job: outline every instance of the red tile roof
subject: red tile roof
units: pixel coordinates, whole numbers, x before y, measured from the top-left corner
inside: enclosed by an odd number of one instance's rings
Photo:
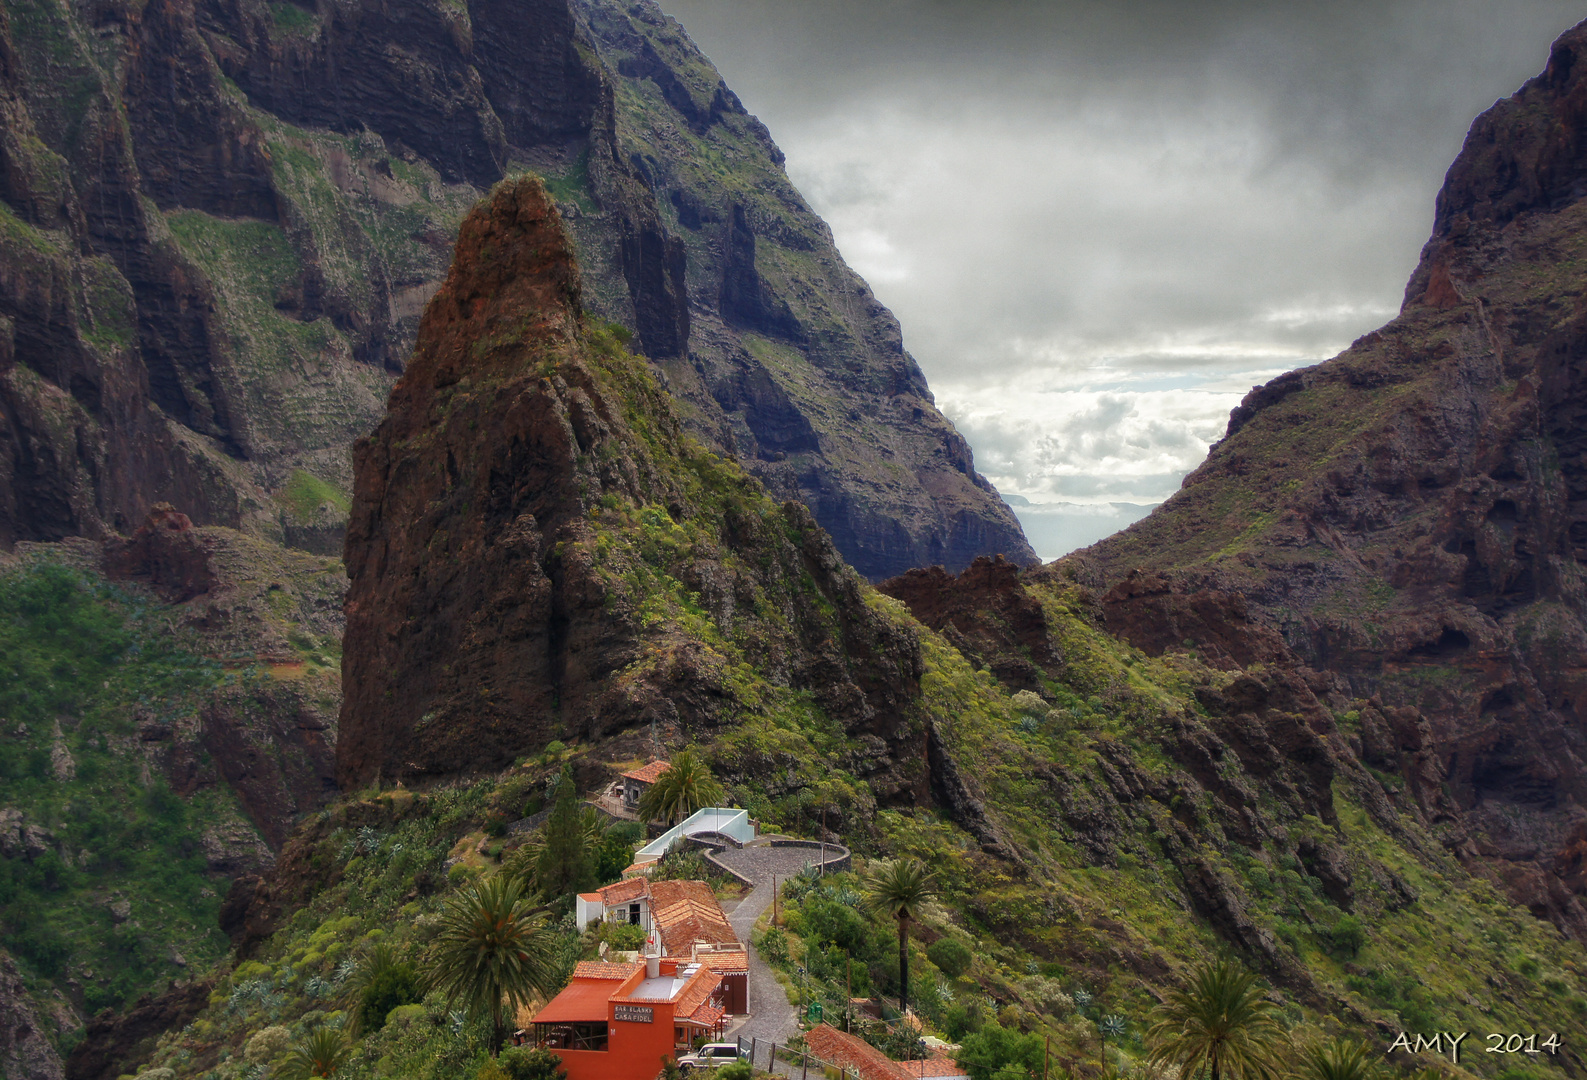
[[[576,964],[573,974],[574,979],[624,980],[641,965],[636,962],[581,961]]]
[[[724,974],[742,973],[748,970],[747,951],[731,951],[729,952],[706,952],[698,954],[697,960],[712,970]]]
[[[684,955],[693,944],[732,944],[738,942],[736,933],[719,906],[713,902],[709,907],[690,901],[677,903],[663,909],[655,909],[653,900],[653,917],[659,930],[662,941],[670,955]]]
[[[893,1061],[884,1054],[861,1039],[845,1034],[826,1024],[821,1024],[806,1033],[806,1042],[810,1053],[823,1061],[841,1068],[854,1069],[861,1080],[915,1080],[914,1076],[901,1063]]]
[[[637,769],[628,771],[622,774],[625,778],[633,779],[648,784],[653,783],[665,772],[671,767],[668,761],[657,760]]]
[[[714,1027],[725,1014],[724,1009],[706,1004],[701,1006],[685,1019],[702,1026]]]
[[[574,980],[533,1017],[533,1023],[607,1022],[609,1016],[608,1003],[614,991],[612,983],[604,977],[582,979],[576,976]]]
[[[688,1016],[707,1001],[722,983],[721,974],[702,966],[698,972],[690,979],[676,1000],[674,1016]]]
[[[634,901],[647,895],[648,881],[642,877],[631,877],[596,890],[606,906]]]
[[[700,904],[717,905],[714,890],[705,881],[691,880],[663,880],[650,883],[650,893],[653,908],[660,909],[685,900],[692,900]]]
[[[925,1060],[898,1063],[914,1077],[924,1080],[951,1080],[955,1078],[968,1077],[966,1070],[950,1058],[934,1056]]]

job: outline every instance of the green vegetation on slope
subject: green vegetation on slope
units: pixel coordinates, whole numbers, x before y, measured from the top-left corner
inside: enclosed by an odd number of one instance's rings
[[[874,751],[774,672],[799,619],[835,630],[836,612],[806,573],[783,566],[769,537],[799,530],[801,517],[775,504],[738,467],[675,437],[653,379],[611,328],[592,327],[587,359],[683,512],[608,495],[588,499],[588,554],[613,612],[637,612],[643,631],[638,658],[613,681],[662,683],[681,663],[706,674],[713,694],[691,734],[733,798],[771,827],[808,835],[825,814],[863,859],[914,856],[931,867],[937,898],[910,932],[911,997],[932,1029],[1019,1057],[1028,1037],[1050,1038],[1059,1061],[1087,1075],[1141,1063],[1152,1011],[1192,963],[1231,948],[1213,918],[1246,920],[1245,962],[1263,971],[1282,1024],[1306,1041],[1340,1033],[1386,1047],[1381,1031],[1498,1030],[1574,1033],[1585,1023],[1583,951],[1472,877],[1407,815],[1368,802],[1367,774],[1339,769],[1318,813],[1302,812],[1273,785],[1257,782],[1226,749],[1199,783],[1179,763],[1183,737],[1210,738],[1209,696],[1267,674],[1212,669],[1187,651],[1151,659],[1104,632],[1083,587],[1057,573],[1030,587],[1045,609],[1064,665],[1034,692],[1012,693],[942,637],[917,625],[900,603],[865,589],[870,611],[923,643],[922,694],[901,722],[939,771],[915,779],[947,789],[949,762],[976,805],[893,790],[884,797],[863,777]],[[637,730],[603,743],[548,746],[532,766],[468,785],[350,798],[306,826],[283,873],[307,903],[223,979],[209,1011],[159,1049],[154,1063],[206,1080],[241,1077],[249,1040],[266,1025],[287,1026],[296,1037],[338,1020],[341,965],[372,941],[389,940],[421,959],[450,895],[467,883],[528,862],[501,833],[505,816],[539,805],[538,774],[570,757],[590,768],[631,757]],[[866,911],[857,875],[789,883],[785,927],[760,931],[766,953],[781,960],[795,993],[840,1004],[846,991],[896,994],[899,969],[895,928]],[[488,1034],[434,996],[398,1007],[355,1050],[348,1077],[469,1076],[482,1069]],[[1335,850],[1355,881],[1351,898],[1338,900],[1298,850]],[[730,608],[707,595],[708,569],[739,576]],[[1468,1053],[1462,1071],[1496,1077],[1514,1062]],[[1559,1061],[1541,1056],[1525,1063],[1536,1077],[1563,1075]],[[566,961],[592,947],[566,928]],[[1258,825],[1241,839],[1231,799]]]
[[[90,1013],[119,1007],[180,973],[183,963],[203,969],[223,956],[226,943],[216,924],[225,882],[207,871],[205,832],[230,823],[251,835],[228,790],[212,786],[180,796],[171,790],[145,751],[144,737],[189,723],[200,697],[234,677],[187,649],[165,621],[169,609],[135,592],[106,585],[86,573],[50,562],[32,562],[0,571],[0,769],[5,857],[0,859],[0,941],[35,979],[80,982],[80,1006]]]

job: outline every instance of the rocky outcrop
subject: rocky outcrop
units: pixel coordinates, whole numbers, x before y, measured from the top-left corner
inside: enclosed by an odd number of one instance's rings
[[[1014,690],[1041,690],[1041,673],[1059,674],[1063,660],[1040,602],[1022,587],[1020,567],[999,557],[994,559],[981,557],[957,576],[938,566],[914,570],[880,584],[877,590],[905,603],[918,621],[944,635],[960,652],[992,670],[999,680]]]
[[[61,1080],[65,1075],[61,1059],[51,1040],[41,1027],[39,1011],[11,957],[0,951],[0,1064],[6,1077],[18,1080]]]
[[[383,397],[412,347],[420,313],[446,273],[453,234],[466,208],[497,180],[532,167],[548,176],[573,226],[587,272],[591,310],[633,330],[637,347],[671,378],[695,434],[747,462],[780,496],[805,501],[854,565],[873,577],[939,561],[956,567],[985,551],[1032,559],[1015,519],[973,468],[967,446],[937,410],[891,316],[837,255],[826,229],[787,182],[776,147],[683,34],[653,3],[405,0],[311,8],[252,0],[113,0],[0,31],[0,468],[0,543],[129,531],[157,501],[171,501],[201,525],[226,524],[321,553],[338,548],[345,518],[315,493],[345,498],[352,481],[348,447],[380,419]],[[699,170],[704,159],[736,161],[730,179]]]
[[[1178,494],[1148,518],[1087,552],[1110,583],[1108,624],[1149,650],[1193,647],[1240,664],[1272,657],[1278,638],[1333,687],[1329,701],[1355,730],[1346,733],[1373,767],[1399,772],[1448,848],[1562,931],[1587,941],[1587,897],[1572,854],[1587,816],[1587,720],[1580,672],[1587,669],[1587,448],[1581,421],[1587,414],[1587,282],[1575,253],[1587,242],[1587,64],[1587,25],[1557,40],[1544,73],[1478,119],[1438,198],[1435,226],[1397,318],[1334,359],[1255,389],[1231,418],[1228,433]]]
[[[767,503],[754,481],[685,437],[665,393],[609,333],[584,321],[580,275],[557,213],[537,180],[502,185],[463,223],[452,273],[427,310],[413,360],[392,394],[389,416],[357,452],[357,483],[349,537],[343,704],[337,753],[342,785],[490,769],[559,738],[595,740],[650,721],[676,733],[725,724],[742,706],[732,682],[736,649],[795,688],[806,688],[844,727],[892,739],[902,731],[898,705],[917,692],[920,658],[914,639],[868,610],[858,581],[802,506]],[[671,595],[704,609],[716,628],[687,630],[664,616]]]
[[[173,603],[182,603],[209,592],[217,583],[215,571],[202,537],[194,529],[191,519],[166,502],[155,506],[130,539],[113,538],[106,543],[104,560],[107,576],[117,579],[141,581],[154,587]]]
[[[114,1080],[147,1060],[160,1035],[183,1028],[208,1005],[213,982],[196,980],[182,985],[172,985],[165,993],[145,995],[123,1014],[105,1013],[88,1021],[83,1038],[72,1050],[65,1063],[64,1072],[54,1074],[70,1080]]]

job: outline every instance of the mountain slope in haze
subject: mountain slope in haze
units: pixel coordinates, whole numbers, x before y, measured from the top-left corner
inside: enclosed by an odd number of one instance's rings
[[[677,387],[691,431],[744,461],[780,495],[804,501],[854,564],[873,578],[940,561],[956,567],[985,552],[1034,559],[1012,514],[974,469],[967,445],[937,410],[893,318],[838,256],[828,231],[786,180],[778,150],[685,35],[648,0],[398,1],[159,0],[150,4],[16,0],[0,25],[0,331],[1,542],[131,531],[156,501],[169,500],[199,523],[233,526],[324,554],[337,550],[346,518],[351,443],[379,420],[385,395],[406,360],[424,304],[442,281],[461,214],[498,178],[532,168],[548,176],[582,253],[590,308],[634,330],[638,347]]]
[[[1227,433],[1177,494],[1145,520],[1081,553],[1117,589],[1115,628],[1155,652],[1202,646],[1217,636],[1216,620],[1176,619],[1209,596],[1236,594],[1312,668],[1332,679],[1326,701],[1353,718],[1351,736],[1369,765],[1396,772],[1417,756],[1416,801],[1449,850],[1577,940],[1587,940],[1587,329],[1587,30],[1578,26],[1554,43],[1545,72],[1477,119],[1438,196],[1434,227],[1397,318],[1327,363],[1290,373],[1252,391],[1231,417]]]

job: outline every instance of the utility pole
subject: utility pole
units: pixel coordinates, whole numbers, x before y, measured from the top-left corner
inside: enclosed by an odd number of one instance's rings
[[[820,876],[824,877],[825,869],[825,843],[826,821],[827,811],[825,805],[822,809],[821,830],[821,865]]]
[[[1048,1080],[1048,1067],[1050,1055],[1050,1033],[1045,1040],[1044,1059],[1042,1080]]]
[[[778,908],[778,894],[777,877],[773,874],[773,903],[774,909],[773,926],[779,925]]]
[[[852,1033],[850,1029],[852,1009],[852,961],[850,951],[845,949],[846,999],[844,1013],[845,1026],[844,1030],[846,1034]]]

